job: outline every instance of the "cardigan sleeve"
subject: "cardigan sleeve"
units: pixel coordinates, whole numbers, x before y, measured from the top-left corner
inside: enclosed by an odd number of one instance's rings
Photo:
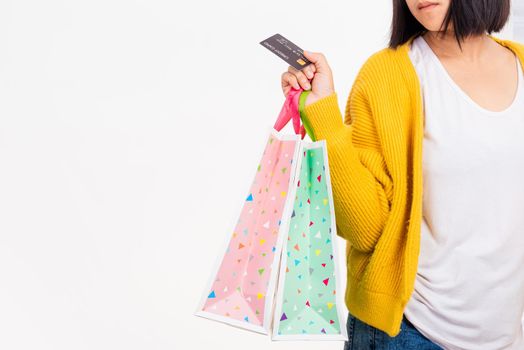
[[[344,121],[338,104],[336,92],[306,106],[303,105],[307,94],[303,91],[299,107],[301,119],[308,134],[313,141],[326,140],[329,170],[331,178],[337,235],[345,239],[355,248],[362,251],[369,252],[373,250],[381,234],[390,210],[393,192],[393,184],[385,163],[371,113],[370,104],[360,81],[353,85],[347,101]]]

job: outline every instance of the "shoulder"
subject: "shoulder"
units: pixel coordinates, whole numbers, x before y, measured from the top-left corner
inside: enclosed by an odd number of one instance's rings
[[[514,40],[506,39],[504,41],[505,46],[509,46],[511,48],[515,49],[515,50],[519,55],[524,57],[524,45],[522,42]]]
[[[395,49],[389,47],[385,47],[371,53],[364,61],[357,73],[354,83],[357,86],[358,90],[362,89],[367,90],[381,90],[383,95],[387,91],[395,92],[393,91],[406,90],[402,88],[405,82],[405,75],[409,76],[411,67],[411,62],[407,52],[407,46],[400,46]]]
[[[510,44],[511,45],[515,46],[522,50],[523,48],[524,50],[524,43],[520,41],[509,39],[504,39],[505,42]]]
[[[508,48],[515,52],[519,58],[520,58],[524,59],[524,44],[521,42],[513,39],[501,38],[497,36],[489,35],[487,35],[491,38],[496,42],[507,48]]]

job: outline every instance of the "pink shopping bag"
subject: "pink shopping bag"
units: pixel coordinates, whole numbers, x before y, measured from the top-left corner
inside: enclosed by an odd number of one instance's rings
[[[296,190],[294,183],[300,151],[300,143],[305,135],[305,129],[300,124],[300,118],[298,110],[298,100],[302,89],[292,89],[288,94],[275,125],[270,131],[262,157],[259,161],[252,184],[247,192],[236,224],[227,235],[227,245],[214,269],[195,314],[196,315],[260,333],[269,334],[272,318],[272,311],[279,270],[280,256],[283,244],[283,238],[288,231],[289,220],[281,220],[290,217]],[[280,131],[291,119],[295,134],[285,134]]]

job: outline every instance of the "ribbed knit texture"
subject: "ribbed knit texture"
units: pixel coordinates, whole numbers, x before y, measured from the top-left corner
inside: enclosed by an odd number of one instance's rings
[[[343,117],[339,107],[337,94],[334,93],[306,106],[300,104],[301,118],[312,141],[326,139],[332,186],[338,235],[346,240],[347,282],[345,301],[350,313],[362,321],[385,332],[390,336],[398,336],[405,306],[413,293],[418,263],[422,214],[422,162],[423,122],[422,97],[418,76],[407,53],[414,35],[407,42],[395,49],[387,47],[370,55],[358,72],[348,97]],[[524,45],[518,42],[489,35],[495,41],[513,51],[524,65]]]

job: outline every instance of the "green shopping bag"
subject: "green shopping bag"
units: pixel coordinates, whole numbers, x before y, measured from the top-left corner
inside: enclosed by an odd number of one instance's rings
[[[340,286],[337,239],[335,218],[327,152],[327,145],[325,139],[314,142],[301,141],[296,176],[294,182],[296,191],[289,226],[282,253],[272,334],[272,340],[347,340],[347,332],[345,326],[343,294]],[[302,104],[305,99],[305,95],[300,100]]]

